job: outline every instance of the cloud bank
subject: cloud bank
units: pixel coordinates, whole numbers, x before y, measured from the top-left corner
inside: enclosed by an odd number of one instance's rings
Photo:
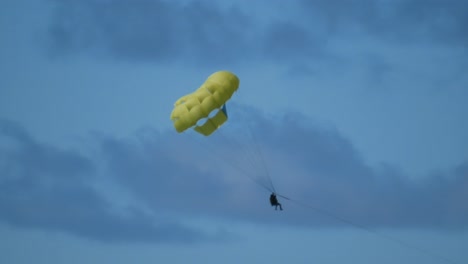
[[[252,180],[265,180],[260,170],[248,175],[243,171],[253,169],[245,158],[244,140],[235,126],[227,126],[222,134],[206,140],[193,133],[181,134],[149,130],[137,133],[134,138],[120,139],[102,136],[98,139],[99,158],[82,154],[77,150],[65,150],[40,143],[18,124],[8,121],[0,121],[0,220],[19,227],[64,231],[97,240],[110,241],[183,242],[207,241],[218,236],[184,226],[182,218],[221,219],[264,224],[269,223],[288,226],[335,227],[345,224],[319,214],[310,208],[320,208],[352,222],[371,227],[450,229],[462,229],[468,226],[468,208],[466,204],[468,189],[468,164],[462,164],[450,172],[432,174],[421,180],[412,180],[390,164],[375,168],[368,167],[349,140],[334,129],[317,124],[303,116],[293,113],[273,118],[267,117],[254,109],[238,107],[238,116],[247,116],[251,122],[250,127],[255,137],[253,142],[259,146],[278,192],[295,199],[292,203],[282,199],[285,209],[280,216],[268,206],[268,193]],[[150,212],[141,210],[137,207],[126,208],[123,213],[93,185],[98,174],[128,191],[138,203],[149,208]],[[238,122],[245,133],[246,124],[234,119],[231,123]],[[179,216],[167,219],[166,215]]]

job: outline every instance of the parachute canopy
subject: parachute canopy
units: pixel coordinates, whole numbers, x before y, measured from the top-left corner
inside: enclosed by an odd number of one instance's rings
[[[196,131],[206,136],[210,135],[224,123],[227,121],[227,113],[225,104],[231,97],[238,88],[239,84],[239,80],[237,76],[230,72],[226,71],[218,71],[209,76],[205,82],[195,91],[180,98],[175,102],[173,110],[170,117],[173,122],[175,128],[179,133],[184,131],[191,127]]]

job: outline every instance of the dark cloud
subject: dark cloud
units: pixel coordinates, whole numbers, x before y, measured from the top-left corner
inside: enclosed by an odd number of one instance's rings
[[[222,63],[223,65],[245,60],[251,61],[257,58],[285,61],[308,59],[320,53],[320,43],[304,26],[284,20],[263,26],[257,18],[249,16],[238,7],[222,8],[215,4],[198,1],[190,1],[186,5],[176,1],[148,0],[129,1],[121,0],[102,1],[96,0],[84,1],[55,1],[54,15],[50,29],[51,51],[56,52],[82,52],[100,55],[106,53],[119,59],[142,60],[161,62],[168,62],[181,59],[186,63],[193,63],[195,60],[197,65]]]
[[[231,107],[231,123],[239,122],[239,128],[234,125],[205,141],[195,135],[149,132],[135,141],[107,140],[102,144],[110,174],[156,211],[160,210],[210,217],[232,218],[244,221],[284,223],[306,225],[339,225],[344,223],[325,217],[311,217],[311,207],[320,208],[356,223],[374,227],[464,228],[468,225],[468,208],[461,202],[466,200],[468,173],[466,165],[445,174],[432,175],[420,180],[413,180],[393,166],[383,165],[377,169],[368,166],[350,141],[334,129],[315,125],[306,117],[299,114],[290,113],[282,117],[267,118],[253,108]],[[270,186],[261,166],[262,158],[277,160],[274,164],[270,163],[271,174],[280,193],[294,198],[292,202],[284,201],[287,213],[284,219],[271,218],[267,202],[268,191],[262,188]],[[250,126],[256,137],[241,135],[248,126],[245,120],[251,120]],[[242,180],[242,184],[229,183],[233,177]],[[259,154],[255,148],[257,144],[265,154]],[[252,166],[251,161],[255,162],[257,166]],[[297,211],[297,205],[303,206]]]
[[[300,185],[288,191],[294,196],[305,203],[337,214],[356,223],[361,223],[369,226],[406,227],[424,227],[447,228],[467,227],[468,221],[468,207],[461,201],[466,199],[466,191],[468,187],[468,173],[466,165],[461,166],[455,170],[444,174],[431,175],[419,180],[412,180],[406,175],[394,167],[386,165],[379,168],[372,168],[368,166],[350,141],[333,128],[325,128],[311,124],[306,117],[299,114],[288,114],[274,122],[266,119],[256,120],[256,133],[263,136],[264,144],[277,153],[285,153],[285,166],[299,167],[309,176],[300,178],[294,175],[286,175],[288,182],[301,181]]]
[[[54,15],[50,29],[51,49],[55,52],[84,52],[99,55],[103,52],[118,58],[157,61],[171,61],[175,59],[182,59],[187,62],[195,58],[199,62],[211,63],[218,62],[229,63],[245,59],[264,58],[279,61],[306,60],[326,54],[327,40],[330,34],[347,34],[361,30],[379,38],[402,41],[418,41],[436,43],[461,43],[466,46],[468,27],[468,4],[464,1],[412,0],[408,1],[344,0],[298,0],[300,9],[294,17],[285,13],[282,19],[271,19],[265,25],[256,17],[249,15],[239,7],[224,8],[201,1],[190,1],[184,4],[176,1],[150,0],[127,1],[123,0],[102,1],[98,0],[86,0],[84,1],[54,1]]]
[[[342,219],[368,227],[393,227],[445,229],[467,228],[468,223],[468,208],[465,203],[468,192],[468,167],[465,163],[452,171],[434,174],[418,180],[413,180],[393,166],[383,165],[377,168],[369,167],[349,140],[334,128],[316,124],[304,115],[291,113],[270,118],[252,108],[235,105],[230,110],[230,123],[221,132],[207,138],[191,133],[180,134],[147,130],[137,133],[134,138],[120,139],[104,136],[99,138],[99,148],[104,159],[98,163],[74,151],[68,152],[36,142],[19,126],[6,122],[1,123],[1,144],[0,219],[13,225],[66,231],[95,239],[119,241],[188,242],[221,238],[225,235],[209,235],[178,223],[176,219],[168,220],[163,216],[176,215],[183,219],[224,219],[265,224],[271,223],[295,226],[339,226],[346,224],[322,214],[328,212]],[[98,166],[103,177],[131,193],[134,199],[152,212],[153,217],[135,208],[128,208],[123,215],[112,208],[116,207],[91,185],[96,173]],[[285,210],[280,217],[268,206],[268,179],[264,173],[263,160],[278,191],[293,200],[282,200]],[[166,220],[161,223],[159,216]]]
[[[161,134],[154,132],[149,132],[143,137],[138,137],[137,141],[131,144],[121,140],[107,139],[103,141],[102,149],[107,159],[106,166],[109,170],[109,174],[140,198],[140,201],[146,203],[156,212],[158,211],[194,215],[201,217],[225,217],[244,218],[251,214],[255,217],[261,217],[249,203],[236,204],[235,197],[239,195],[239,187],[235,188],[226,183],[223,176],[227,173],[222,169],[234,170],[229,165],[239,165],[240,161],[224,164],[222,159],[227,159],[230,155],[225,153],[226,150],[220,149],[213,142],[206,145],[197,139],[171,134]],[[255,196],[258,200],[262,199],[261,194],[256,192]]]
[[[445,43],[460,43],[465,47],[468,40],[468,3],[464,1],[451,0],[447,1],[439,1],[435,0],[429,1],[421,1],[413,0],[411,1],[400,1],[400,4],[396,7],[397,13],[401,17],[401,22],[400,26],[402,30],[406,30],[408,36],[412,30],[417,32],[417,35],[426,36],[428,40]]]
[[[33,138],[19,125],[9,121],[0,120],[0,221],[6,222],[14,226],[62,231],[93,239],[116,242],[121,241],[154,242],[175,242],[179,243],[203,241],[217,238],[178,223],[174,220],[159,220],[135,208],[127,208],[119,210],[97,190],[93,186],[97,171],[95,161],[75,151],[66,151],[38,142]]]
[[[445,43],[466,45],[468,29],[468,3],[464,1],[452,0],[447,1],[433,0],[424,1],[418,0],[402,0],[388,1],[366,0],[351,1],[345,0],[301,0],[302,6],[306,13],[313,14],[313,19],[320,18],[330,33],[342,33],[351,30],[359,29],[378,37],[401,42],[416,41],[420,42]]]
[[[196,1],[186,4],[182,4],[175,1],[147,0],[128,1],[122,0],[103,1],[93,0],[84,1],[57,1],[50,33],[54,50],[63,51],[104,52],[119,58],[155,61],[164,61],[176,59],[182,59],[189,61],[195,58],[210,61],[229,61],[237,57],[248,56],[247,37],[244,31],[252,26],[249,19],[237,9],[221,10],[215,6]]]
[[[49,0],[54,4],[48,37],[48,49],[52,55],[83,54],[97,58],[161,63],[165,64],[178,63],[199,67],[219,67],[234,66],[241,63],[250,65],[262,61],[281,65],[288,76],[333,76],[337,74],[354,72],[353,76],[365,77],[365,85],[386,87],[394,75],[403,76],[413,75],[409,70],[398,64],[400,53],[410,52],[415,45],[421,45],[425,57],[440,61],[441,56],[448,57],[437,64],[451,72],[448,78],[442,76],[442,70],[433,72],[433,76],[440,78],[442,83],[459,77],[460,61],[466,61],[466,56],[445,47],[466,49],[468,32],[468,5],[466,1],[412,0],[379,1],[375,0],[298,0],[290,3],[288,11],[282,12],[283,6],[268,2],[263,3],[269,7],[264,16],[253,15],[262,11],[261,4],[248,10],[238,3],[229,7],[197,0],[189,1],[142,0],[133,1],[119,0],[103,1],[99,0],[65,1]],[[431,66],[417,54],[408,58],[405,65],[412,65],[425,75],[424,69]],[[389,58],[396,55],[396,61]],[[436,46],[437,52],[431,52]]]

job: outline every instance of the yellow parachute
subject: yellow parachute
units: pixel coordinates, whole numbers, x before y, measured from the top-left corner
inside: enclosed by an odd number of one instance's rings
[[[239,83],[238,77],[232,73],[227,71],[218,71],[209,76],[205,82],[195,91],[178,99],[175,103],[170,117],[177,132],[182,132],[191,127],[199,133],[208,136],[220,127],[227,119],[227,115],[225,103],[230,99],[234,92],[238,89]]]
[[[196,90],[189,94],[183,96],[176,101],[170,117],[177,132],[181,133],[191,128],[202,135],[209,136],[216,130],[222,138],[221,142],[214,140],[210,137],[204,138],[196,137],[197,140],[201,140],[204,148],[208,148],[218,158],[227,163],[249,178],[255,183],[264,188],[270,192],[276,193],[274,186],[258,145],[249,126],[237,123],[237,125],[241,125],[241,131],[235,131],[235,133],[225,134],[226,130],[221,129],[217,131],[227,120],[226,103],[238,89],[240,81],[236,75],[228,71],[219,71],[210,75],[202,85]],[[229,152],[225,152],[217,144],[219,143],[233,149]],[[245,134],[244,132],[250,132],[250,136]],[[244,135],[246,142],[241,139]]]

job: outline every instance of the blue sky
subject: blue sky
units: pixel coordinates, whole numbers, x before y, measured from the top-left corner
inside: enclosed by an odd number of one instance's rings
[[[35,0],[8,0],[1,3],[0,18],[0,262],[11,263],[193,263],[462,263],[468,259],[468,155],[467,90],[468,49],[468,5],[462,0],[397,0],[235,1],[90,0],[80,1]],[[216,134],[206,139],[191,131],[178,135],[169,118],[175,99],[196,89],[213,71],[229,70],[240,76],[240,88],[228,104],[229,122]],[[286,211],[276,212],[268,204],[268,191],[259,186],[267,182],[267,171],[278,191],[293,200],[280,199]]]

